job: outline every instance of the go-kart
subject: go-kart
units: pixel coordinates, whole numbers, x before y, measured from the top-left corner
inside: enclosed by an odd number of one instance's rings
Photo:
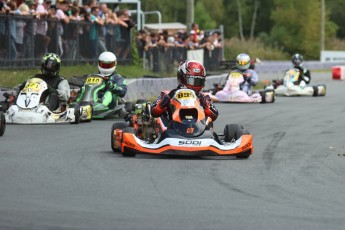
[[[273,80],[273,84],[275,89],[275,94],[278,96],[325,96],[326,94],[326,85],[324,84],[312,85],[298,85],[294,84],[299,81],[298,80],[300,72],[298,69],[291,69],[287,71],[286,70],[283,80]]]
[[[0,111],[4,112],[5,113],[10,106],[15,103],[16,97],[15,91],[13,90],[9,91],[5,91],[3,94],[4,100],[2,101],[0,101]]]
[[[80,89],[75,98],[75,102],[79,104],[81,108],[81,121],[90,121],[93,119],[103,119],[115,117],[121,117],[124,112],[128,106],[133,106],[129,103],[126,103],[123,98],[117,97],[114,101],[116,103],[108,107],[108,106],[103,105],[101,100],[100,95],[104,93],[106,87],[104,79],[102,75],[97,74],[87,75],[83,81],[81,85],[79,85]]]
[[[24,124],[38,124],[61,123],[67,123],[78,124],[80,120],[80,109],[78,104],[67,104],[63,105],[54,111],[50,111],[45,103],[48,95],[47,91],[48,87],[47,83],[43,80],[39,78],[30,78],[26,83],[23,89],[19,93],[16,100],[16,104],[11,105],[7,111],[5,115],[6,121],[7,123]]]
[[[129,157],[133,157],[137,154],[169,155],[182,156],[235,156],[238,158],[247,158],[253,153],[252,136],[242,125],[234,124],[229,124],[225,126],[223,134],[216,134],[213,129],[213,122],[209,117],[205,117],[204,111],[194,91],[187,89],[178,89],[172,98],[169,105],[172,112],[172,120],[169,121],[165,116],[158,118],[153,118],[150,113],[151,107],[151,103],[135,104],[136,111],[131,115],[129,124],[125,122],[115,122],[112,127],[111,134],[111,146],[114,152],[121,152],[123,156]]]
[[[5,131],[6,126],[6,122],[4,114],[0,111],[0,136],[3,136]]]
[[[245,81],[244,77],[241,73],[237,72],[231,72],[228,76],[225,84],[215,83],[213,89],[209,90],[208,94],[213,102],[219,102],[242,103],[273,103],[275,100],[275,95],[273,86],[267,86],[262,90],[246,93],[240,89],[241,84]]]

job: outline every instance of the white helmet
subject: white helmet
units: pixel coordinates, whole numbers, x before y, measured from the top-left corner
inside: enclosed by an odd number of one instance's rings
[[[236,67],[241,70],[247,70],[249,68],[250,64],[250,56],[248,54],[242,53],[240,54],[236,57]]]
[[[115,55],[111,52],[106,51],[106,52],[101,53],[99,57],[98,68],[100,74],[104,76],[108,76],[112,74],[115,71],[117,63],[117,59]]]

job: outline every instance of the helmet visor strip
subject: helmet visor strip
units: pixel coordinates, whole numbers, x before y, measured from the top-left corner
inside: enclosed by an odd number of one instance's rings
[[[106,63],[101,61],[99,61],[99,67],[103,68],[104,69],[109,69],[115,67],[115,63],[116,65],[115,61]]]
[[[195,76],[186,75],[186,84],[196,86],[204,86],[205,81],[205,77]]]

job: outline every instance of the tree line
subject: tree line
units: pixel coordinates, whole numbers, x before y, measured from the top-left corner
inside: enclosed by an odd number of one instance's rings
[[[335,49],[334,44],[334,40],[343,40],[345,36],[345,13],[345,0],[339,0],[254,0],[194,0],[194,22],[198,23],[201,29],[212,29],[217,28],[222,24],[224,27],[224,38],[230,38],[237,37],[242,40],[259,39],[268,46],[277,47],[288,53],[302,52],[306,58],[318,58],[320,54],[321,22],[321,7],[322,1],[325,1],[324,25],[325,50],[330,50]],[[161,12],[163,22],[177,22],[186,23],[187,0],[141,0],[142,11],[152,11],[157,10]],[[146,19],[146,23],[156,23],[157,19],[155,15],[149,15]]]

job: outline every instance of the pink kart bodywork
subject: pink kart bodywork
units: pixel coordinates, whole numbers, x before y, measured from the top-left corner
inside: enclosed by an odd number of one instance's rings
[[[237,103],[235,102],[242,103],[261,103],[262,99],[261,95],[258,93],[253,93],[253,94],[249,96],[246,92],[240,90],[240,84],[245,81],[244,80],[243,75],[239,73],[235,72],[230,74],[223,89],[219,91],[214,95],[210,94],[212,93],[207,93],[214,102],[232,102]]]

